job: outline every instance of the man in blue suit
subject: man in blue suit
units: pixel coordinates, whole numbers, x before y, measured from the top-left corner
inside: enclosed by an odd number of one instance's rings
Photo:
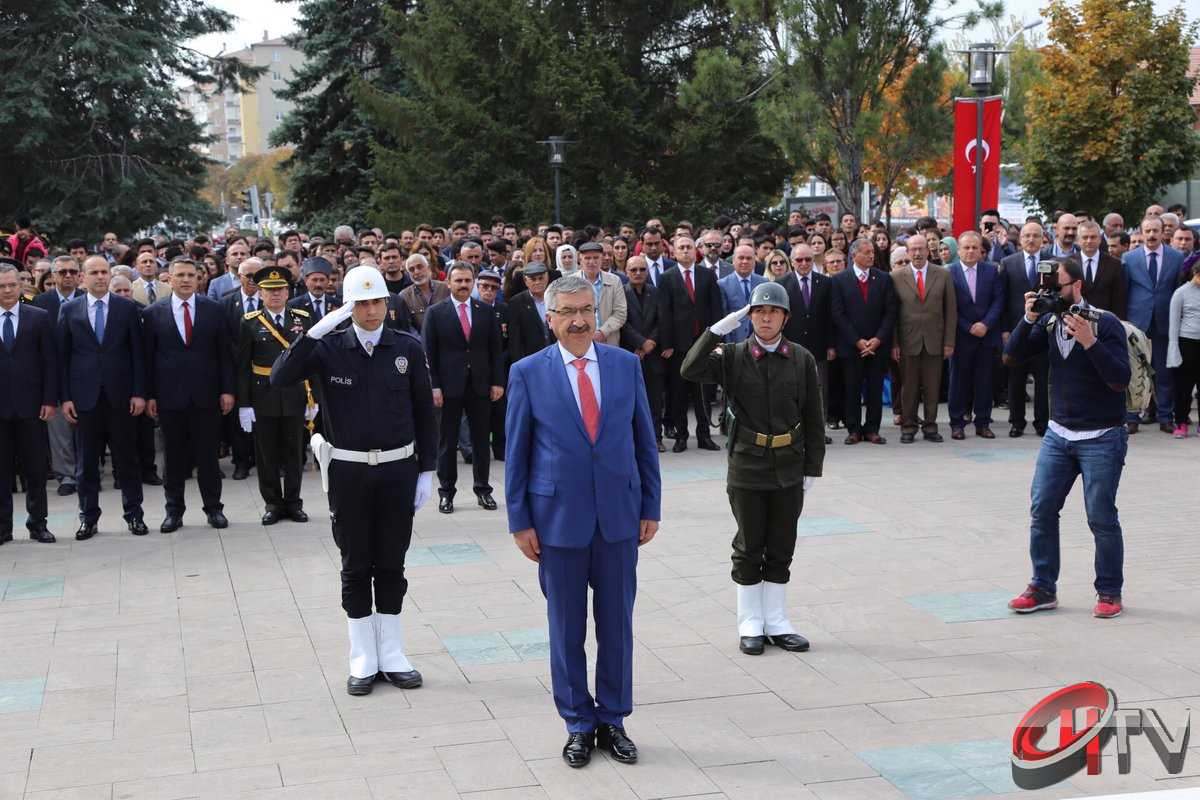
[[[957,335],[954,352],[950,359],[949,411],[952,439],[964,440],[965,415],[968,397],[974,396],[974,422],[978,436],[989,439],[996,438],[990,428],[993,399],[993,380],[996,362],[1001,342],[1001,324],[1004,307],[1004,285],[996,265],[988,261],[982,261],[982,236],[974,231],[966,231],[959,236],[958,259],[950,268],[957,299]]]
[[[61,374],[62,411],[66,419],[77,426],[79,442],[76,467],[81,525],[76,533],[76,540],[88,540],[97,533],[100,514],[98,495],[100,487],[99,462],[107,441],[112,455],[113,472],[121,488],[124,518],[133,535],[145,535],[148,531],[143,521],[141,472],[137,455],[135,418],[146,410],[144,364],[140,347],[141,329],[138,303],[109,293],[110,268],[104,256],[89,256],[82,267],[86,294],[63,303],[59,313],[57,340]]]
[[[755,272],[755,256],[753,248],[747,245],[742,245],[735,249],[733,257],[733,272],[717,280],[721,294],[723,310],[726,315],[743,308],[749,304],[749,299],[755,287],[768,280]],[[739,327],[724,338],[729,342],[739,342],[749,337],[751,332],[751,323],[748,315],[742,319]]]
[[[539,579],[548,607],[553,692],[556,706],[569,731],[562,758],[573,768],[587,765],[595,745],[605,749],[619,762],[631,763],[637,760],[637,748],[624,731],[623,721],[632,711],[632,620],[639,546],[650,541],[658,530],[661,485],[655,436],[639,359],[629,352],[592,341],[595,317],[593,286],[579,275],[568,275],[553,282],[545,293],[550,322],[558,343],[511,366],[506,424],[505,488],[509,527],[520,550],[539,565]],[[589,584],[593,590],[592,604],[597,638],[596,699],[590,694],[585,649]]]
[[[1160,217],[1150,217],[1142,221],[1141,228],[1144,238],[1143,246],[1127,253],[1123,257],[1128,283],[1128,321],[1143,331],[1152,341],[1152,365],[1155,371],[1155,385],[1154,398],[1160,430],[1169,433],[1173,432],[1172,415],[1174,404],[1172,371],[1166,368],[1170,303],[1173,292],[1178,285],[1179,270],[1183,260],[1183,254],[1162,242],[1163,228]],[[1129,430],[1136,434],[1138,422],[1135,417],[1130,417]]]

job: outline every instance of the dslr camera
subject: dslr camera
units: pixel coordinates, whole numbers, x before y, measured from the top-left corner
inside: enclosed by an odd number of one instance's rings
[[[1048,314],[1062,314],[1068,312],[1071,308],[1071,299],[1061,295],[1057,277],[1058,262],[1050,260],[1042,260],[1037,263],[1038,283],[1035,291],[1036,295],[1031,310],[1035,314],[1039,315]]]

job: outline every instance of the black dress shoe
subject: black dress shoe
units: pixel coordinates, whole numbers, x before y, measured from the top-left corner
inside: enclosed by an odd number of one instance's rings
[[[858,433],[849,433],[844,440],[844,444],[849,445],[856,445],[862,441],[862,436]]]
[[[144,485],[157,486],[161,486],[163,482],[160,476],[155,472],[146,474],[142,478],[142,482]]]
[[[825,438],[825,444],[830,446],[833,442],[833,438],[827,435],[823,438]]]
[[[595,734],[587,732],[570,733],[562,752],[563,759],[571,768],[582,768],[590,762],[592,752],[595,746]]]
[[[868,433],[863,438],[869,443],[879,445],[886,445],[886,438],[876,433]]]
[[[298,523],[306,523],[309,521],[309,517],[303,509],[297,508],[286,511],[286,517],[291,520]]]
[[[741,636],[739,643],[739,648],[742,653],[749,655],[759,655],[763,654],[765,647],[765,636]]]
[[[944,440],[943,436],[939,433],[935,431],[936,432],[932,432],[924,433],[923,436],[924,440],[932,442],[939,443],[943,442]]]
[[[235,465],[234,471],[232,476],[233,480],[243,480],[247,478],[249,474],[249,467],[245,465]]]
[[[610,724],[602,724],[597,728],[596,739],[597,747],[607,750],[613,759],[621,763],[633,764],[637,762],[638,754],[636,746],[621,727]]]
[[[379,675],[394,686],[403,689],[415,689],[421,687],[423,683],[423,679],[421,673],[415,669],[410,671],[400,672],[380,672]]]
[[[1023,428],[1015,426],[1011,426],[1008,435],[1011,438],[1019,438],[1023,436],[1024,430]]]
[[[714,442],[711,438],[706,437],[703,439],[698,439],[697,446],[701,449],[711,451],[720,451],[721,447]]]
[[[1161,432],[1168,433],[1173,433],[1174,427],[1171,423],[1167,422],[1159,423],[1159,428]]]
[[[657,440],[657,451],[660,453],[665,453],[667,449],[665,445],[662,440]]]
[[[71,495],[76,493],[76,484],[61,483],[57,489],[57,495],[61,497]]]
[[[454,511],[453,497],[443,496],[440,500],[438,509],[440,513],[447,514],[452,514]]]
[[[900,441],[902,443],[913,443],[915,440],[915,433],[907,432],[901,434]]]
[[[30,539],[42,543],[56,543],[56,537],[43,525],[36,528],[29,528]],[[9,531],[6,538],[0,534],[0,542],[12,540],[12,535]]]
[[[13,541],[13,534],[11,530],[0,530],[0,545],[8,542]],[[32,536],[32,530],[31,532],[31,538]]]
[[[959,427],[952,427],[951,432],[951,438],[954,440],[965,440],[965,433],[963,428]]]
[[[687,450],[687,438],[680,438],[675,440],[672,450],[673,453],[680,453]]]
[[[160,526],[160,532],[165,534],[174,532],[182,527],[182,521],[181,517],[168,515],[163,521]]]
[[[463,452],[462,455],[465,464],[470,465],[473,463],[473,452]]]
[[[989,428],[991,427],[978,427],[976,431],[976,436],[980,438],[989,439],[996,439],[994,432]]]
[[[130,533],[136,536],[143,536],[148,534],[149,530],[142,518],[139,517],[127,520],[127,525]]]
[[[223,513],[219,511],[207,514],[207,520],[208,524],[215,529],[222,529],[227,528],[229,524],[227,519]]]
[[[98,531],[97,523],[93,522],[92,523],[82,522],[75,535],[76,541],[85,541],[95,536]]]
[[[790,652],[804,652],[808,650],[810,645],[806,638],[798,634],[791,634],[769,635],[765,637],[768,643]]]
[[[1129,435],[1137,434],[1139,431],[1139,423],[1131,421],[1126,423],[1127,428]]]
[[[280,515],[275,510],[268,510],[261,516],[261,524],[265,526],[274,525],[280,521]]]
[[[477,495],[477,501],[478,505],[486,510],[492,511],[497,510],[497,505],[491,493]]]
[[[377,676],[373,676],[366,678],[358,678],[351,676],[347,680],[347,693],[352,696],[363,696],[368,695],[372,692],[373,686]]]
[[[1038,437],[1044,437],[1046,431],[1046,427],[1035,427],[1035,432]]]
[[[492,458],[493,461],[504,463],[504,452],[502,451],[499,452],[493,451]]]

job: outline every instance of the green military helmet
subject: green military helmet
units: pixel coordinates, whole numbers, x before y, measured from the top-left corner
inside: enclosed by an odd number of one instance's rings
[[[764,282],[755,287],[750,298],[749,305],[751,309],[757,306],[774,306],[782,309],[790,314],[790,300],[786,289],[778,283],[772,282]]]

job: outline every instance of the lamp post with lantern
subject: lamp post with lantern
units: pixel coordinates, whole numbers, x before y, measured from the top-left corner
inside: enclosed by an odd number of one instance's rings
[[[982,211],[983,174],[981,159],[985,158],[984,137],[984,114],[986,97],[990,93],[994,81],[996,57],[1010,51],[998,50],[993,42],[973,43],[965,53],[967,60],[968,83],[976,93],[977,127],[975,146],[974,180],[974,215],[975,229],[978,230]]]
[[[547,145],[550,151],[549,164],[553,172],[554,184],[554,220],[555,224],[561,223],[560,186],[560,172],[565,163],[566,146],[575,142],[560,136],[551,136],[546,140],[542,140],[537,143]]]

